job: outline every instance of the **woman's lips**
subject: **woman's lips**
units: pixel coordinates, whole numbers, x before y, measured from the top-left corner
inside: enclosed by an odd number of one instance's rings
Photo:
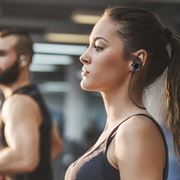
[[[87,76],[88,73],[89,75],[89,71],[88,71],[83,68],[82,69],[81,75],[83,76]]]

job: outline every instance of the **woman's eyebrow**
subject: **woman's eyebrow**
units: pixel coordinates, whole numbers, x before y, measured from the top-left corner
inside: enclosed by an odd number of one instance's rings
[[[94,42],[97,40],[101,39],[109,43],[109,41],[103,37],[95,37],[94,40]]]

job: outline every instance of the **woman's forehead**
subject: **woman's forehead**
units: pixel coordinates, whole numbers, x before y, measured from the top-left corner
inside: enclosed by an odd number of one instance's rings
[[[113,37],[117,36],[117,26],[110,18],[106,17],[102,17],[96,24],[93,29],[90,35],[90,38],[91,40],[97,37],[102,37],[108,40],[109,39],[113,38]]]

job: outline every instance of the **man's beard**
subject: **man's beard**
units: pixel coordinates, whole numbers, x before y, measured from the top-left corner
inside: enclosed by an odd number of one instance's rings
[[[14,82],[18,79],[19,73],[19,62],[17,59],[16,62],[10,67],[5,71],[0,74],[0,84],[7,85],[8,85]]]

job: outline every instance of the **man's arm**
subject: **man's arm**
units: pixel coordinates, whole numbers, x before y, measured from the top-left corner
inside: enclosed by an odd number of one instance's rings
[[[51,148],[51,158],[52,160],[56,160],[62,152],[64,147],[62,140],[60,136],[60,134],[56,123],[54,122],[52,126],[52,130],[51,139],[52,137],[51,143],[52,141]]]
[[[14,95],[9,99],[5,102],[2,111],[2,118],[5,125],[4,133],[6,141],[8,146],[0,151],[0,174],[12,174],[16,173],[29,172],[33,170],[37,166],[39,159],[39,127],[41,119],[40,112],[38,106],[34,101],[34,100],[27,96],[23,95]]]

